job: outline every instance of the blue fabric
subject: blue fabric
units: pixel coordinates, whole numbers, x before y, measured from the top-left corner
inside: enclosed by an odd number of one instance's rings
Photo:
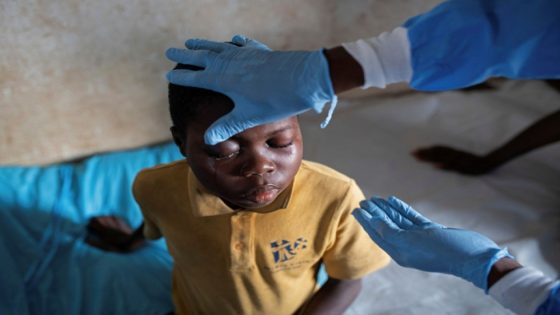
[[[560,314],[560,284],[559,284],[551,290],[551,292],[548,298],[537,310],[535,314],[536,315],[556,315]]]
[[[321,287],[327,282],[329,277],[324,264],[322,262],[317,272],[316,277],[317,284],[320,288]]]
[[[42,167],[0,167],[0,262],[2,269],[0,276],[0,314],[164,314],[173,309],[171,298],[171,274],[172,260],[161,240],[133,253],[124,255],[105,252],[89,246],[83,242],[84,229],[89,217],[108,214],[122,216],[134,227],[141,223],[141,213],[132,196],[131,186],[136,173],[143,168],[180,159],[181,155],[174,144],[169,143],[142,149],[98,155],[76,163],[68,163]]]
[[[408,30],[411,50],[413,76],[409,86],[419,90],[446,90],[459,88],[479,83],[494,75],[515,79],[529,79],[560,78],[560,0],[451,0],[441,4],[429,12],[409,19],[404,25]]]

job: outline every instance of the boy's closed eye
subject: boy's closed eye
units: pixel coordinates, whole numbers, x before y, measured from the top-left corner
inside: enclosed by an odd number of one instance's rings
[[[216,160],[225,160],[233,158],[238,155],[242,148],[238,142],[231,140],[227,140],[215,145],[208,145],[205,147],[205,151],[208,156]],[[268,148],[277,149],[281,149],[289,147],[293,144],[293,137],[290,133],[290,135],[279,135],[268,139],[265,143]]]
[[[215,145],[205,145],[205,151],[209,157],[219,160],[227,159],[232,158],[238,154],[240,149],[240,145],[236,142],[231,140],[226,140],[226,141],[219,143]]]
[[[290,126],[274,131],[268,139],[267,138],[266,144],[268,147],[275,148],[285,148],[291,146],[293,143],[295,135],[293,130]]]
[[[293,145],[293,140],[291,137],[289,138],[271,139],[267,141],[267,145],[272,148],[285,148],[290,146]]]

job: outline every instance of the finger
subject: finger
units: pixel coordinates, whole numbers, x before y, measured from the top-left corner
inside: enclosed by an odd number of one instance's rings
[[[391,219],[393,223],[402,229],[410,229],[414,227],[414,223],[409,220],[394,209],[391,206],[387,201],[381,198],[376,197],[372,197],[369,201],[368,199],[367,202],[371,203]]]
[[[376,214],[374,212],[379,210],[375,204],[370,201],[366,199],[359,202],[360,207],[372,215]]]
[[[208,60],[214,56],[214,53],[206,51],[196,51],[184,49],[170,48],[166,50],[165,56],[170,60],[177,62],[181,64],[190,65],[201,67],[205,68],[208,62]]]
[[[368,213],[371,217],[370,221],[372,224],[375,223],[376,230],[380,233],[389,229],[395,232],[403,230],[383,211],[376,206],[368,209],[360,208],[363,212]]]
[[[433,222],[427,218],[422,215],[407,204],[401,200],[394,196],[388,198],[389,205],[390,203],[401,215],[405,217],[412,222],[417,225],[426,226],[426,225],[435,226],[443,226],[434,222]]]
[[[240,34],[237,34],[232,37],[231,42],[237,45],[241,46],[245,46],[250,39],[250,38],[244,35]]]
[[[246,47],[264,50],[270,51],[271,50],[269,47],[262,43],[254,39],[252,39],[243,35],[236,35],[232,38],[232,42],[236,44],[241,46]]]
[[[373,218],[368,212],[360,208],[356,208],[352,213],[353,216],[367,233],[374,242],[381,246],[381,245],[386,243],[383,237],[381,237],[375,228],[371,226],[371,221],[372,223]]]
[[[253,127],[257,125],[257,123],[253,121],[247,120],[237,119],[233,111],[228,114],[224,116],[215,121],[206,131],[204,136],[206,144],[213,145],[222,142],[239,133],[245,130]]]
[[[165,75],[168,81],[173,84],[192,87],[203,88],[211,90],[215,90],[214,86],[209,83],[204,79],[204,75],[200,71],[196,71],[186,70],[180,69],[182,70],[174,70],[170,71]]]
[[[112,220],[110,216],[103,216],[99,217],[97,222],[98,222],[100,227],[104,228],[108,228],[112,227]]]
[[[225,50],[230,48],[235,47],[228,43],[213,41],[202,39],[188,39],[185,43],[186,47],[192,50],[205,50],[210,51],[215,53],[219,53]]]
[[[122,218],[118,217],[115,217],[118,228],[120,231],[126,234],[130,234],[132,233],[132,229],[128,223]]]
[[[359,203],[359,204],[361,208],[362,209],[366,212],[370,214],[369,215],[378,217],[386,215],[383,210],[379,208],[379,207],[369,200],[364,200]]]
[[[356,208],[352,213],[356,219],[368,234],[372,240],[380,246],[385,249],[389,246],[390,242],[386,241],[391,239],[394,234],[401,230],[395,225],[387,218],[373,216],[362,208]]]

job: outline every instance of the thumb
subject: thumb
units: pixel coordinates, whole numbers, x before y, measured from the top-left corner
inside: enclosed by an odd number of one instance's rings
[[[237,117],[236,107],[229,113],[221,117],[212,124],[206,131],[204,137],[206,144],[213,145],[226,140],[238,133],[255,126],[258,124],[252,121],[244,119]]]

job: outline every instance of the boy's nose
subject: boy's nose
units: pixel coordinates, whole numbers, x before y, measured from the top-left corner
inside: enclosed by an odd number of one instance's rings
[[[251,158],[245,162],[241,170],[242,176],[248,177],[256,175],[258,176],[262,176],[268,173],[273,173],[276,168],[274,163],[270,159],[265,156],[261,154],[253,154]]]

